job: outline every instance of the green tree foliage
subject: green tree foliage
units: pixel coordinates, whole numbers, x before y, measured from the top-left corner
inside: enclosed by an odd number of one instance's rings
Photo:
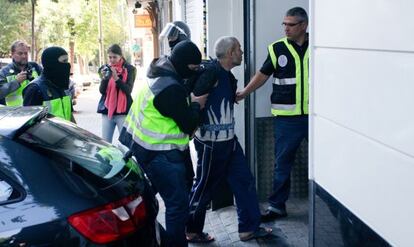
[[[30,41],[31,1],[36,2],[36,18],[35,25],[36,51],[39,55],[44,48],[53,45],[61,46],[68,50],[70,41],[75,44],[75,51],[76,57],[80,57],[97,65],[99,44],[98,37],[98,0],[4,0],[0,0],[0,41],[0,52],[8,51],[11,41],[17,38],[23,37],[26,41]],[[129,26],[127,21],[126,0],[102,0],[102,20],[104,49],[115,43],[125,47]],[[23,11],[25,14],[24,18],[18,18],[19,14]]]
[[[12,3],[8,0],[0,0],[0,57],[8,57],[10,53],[10,46],[12,42],[19,39],[24,40],[29,43],[31,35],[30,30],[31,9],[29,4],[21,3],[20,4]]]
[[[72,0],[59,0],[59,2],[54,4],[47,0],[39,0],[38,14],[39,18],[38,30],[41,34],[41,43],[44,48],[52,44],[67,47],[70,40],[75,43],[75,51],[76,55],[86,58],[87,61],[92,60],[96,65],[99,47],[98,34],[98,1]],[[121,46],[125,44],[127,39],[127,18],[125,14],[125,1],[121,0],[102,0],[102,20],[104,43],[105,50],[110,45],[114,43],[120,44]]]

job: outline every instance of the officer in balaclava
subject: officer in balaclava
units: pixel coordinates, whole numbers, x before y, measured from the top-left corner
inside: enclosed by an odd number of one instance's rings
[[[68,54],[62,47],[49,47],[43,51],[41,58],[42,66],[43,64],[43,71],[40,77],[30,83],[23,92],[24,100],[23,105],[26,106],[40,105],[47,106],[50,114],[63,119],[74,122],[74,119],[72,113],[72,103],[69,90],[70,65],[68,62]]]
[[[170,242],[167,246],[178,246],[183,247],[187,246],[185,231],[185,226],[188,213],[188,197],[192,182],[193,172],[188,149],[189,141],[200,121],[200,112],[206,102],[207,94],[197,97],[188,93],[183,84],[185,79],[191,77],[197,70],[201,61],[201,54],[196,45],[189,41],[181,41],[174,47],[169,57],[165,56],[155,59],[151,64],[147,73],[147,81],[139,89],[125,121],[120,137],[120,142],[129,148],[145,170],[154,187],[160,194],[166,205],[166,234]]]
[[[191,33],[189,28],[188,25],[181,21],[173,21],[175,22],[168,23],[161,32],[160,35],[161,40],[165,38],[168,42],[169,46],[171,50],[173,49],[175,45],[182,41],[187,40],[191,40]]]

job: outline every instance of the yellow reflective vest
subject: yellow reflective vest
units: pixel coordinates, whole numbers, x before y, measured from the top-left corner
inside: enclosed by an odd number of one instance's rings
[[[30,81],[26,79],[21,83],[19,88],[15,91],[7,95],[5,99],[7,107],[8,106],[22,106],[23,104],[23,97],[22,93],[24,88],[30,83]],[[7,78],[7,82],[10,82],[16,80],[16,75],[10,75],[5,78]],[[32,76],[33,78],[37,78],[39,76],[35,69],[33,69],[32,72]]]
[[[72,101],[71,96],[67,95],[61,98],[57,98],[49,100],[43,101],[43,105],[48,107],[49,111],[49,113],[57,117],[59,117],[68,121],[71,121],[72,111]]]
[[[309,91],[309,87],[308,83],[309,79],[309,51],[307,48],[303,60],[286,38],[286,37],[275,42],[268,46],[268,52],[275,70],[273,86],[273,91],[271,96],[272,110],[272,114],[276,116],[290,116],[308,114]]]
[[[155,96],[165,88],[174,83],[178,83],[173,79],[169,80],[162,76],[161,78],[149,79],[147,83],[141,84],[137,95],[125,120],[124,126],[127,132],[131,134],[135,142],[147,150],[162,151],[177,149],[182,151],[188,148],[189,136],[181,131],[175,121],[171,118],[163,116],[155,107],[153,103]]]

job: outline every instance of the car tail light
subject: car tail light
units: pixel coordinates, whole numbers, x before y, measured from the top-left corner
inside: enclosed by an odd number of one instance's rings
[[[110,242],[121,239],[126,236],[145,225],[146,219],[146,211],[145,204],[141,196],[131,196],[109,204],[75,214],[68,218],[69,223],[84,236],[88,239],[96,243],[101,244],[109,243]]]

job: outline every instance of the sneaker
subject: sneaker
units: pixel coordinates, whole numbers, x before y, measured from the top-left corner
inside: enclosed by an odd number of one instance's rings
[[[261,215],[261,222],[269,222],[277,219],[286,217],[287,215],[287,213],[278,213],[270,210],[266,210],[264,214]]]

